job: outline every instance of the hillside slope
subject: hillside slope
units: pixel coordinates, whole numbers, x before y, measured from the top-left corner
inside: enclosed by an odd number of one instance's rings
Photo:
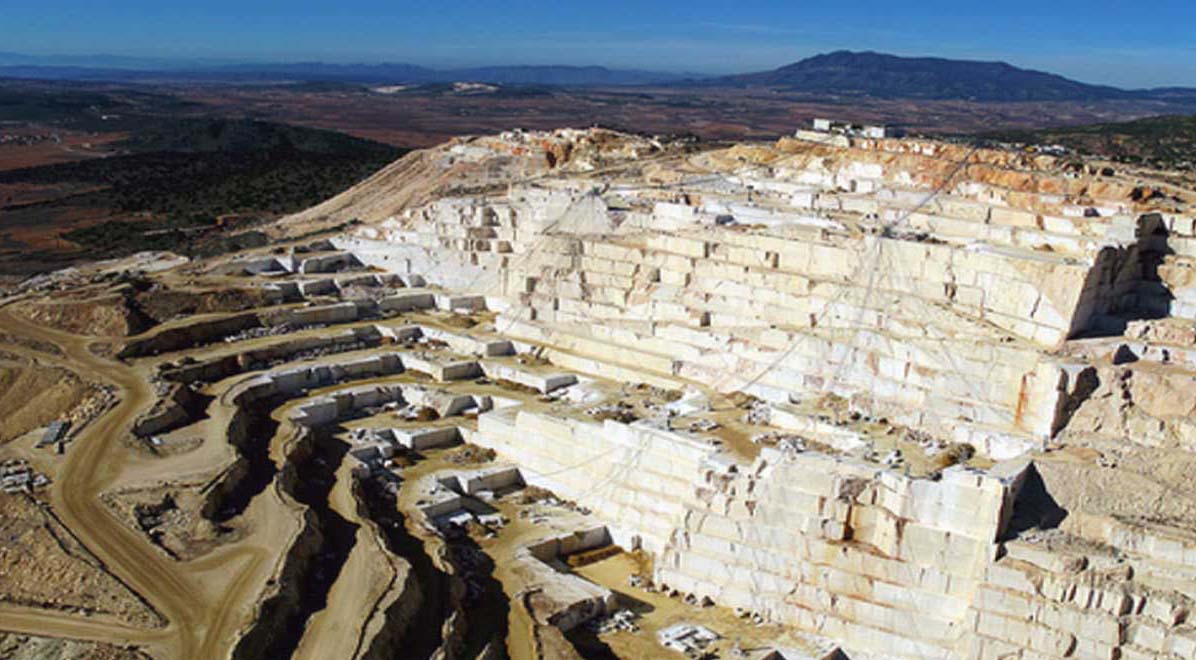
[[[930,57],[909,58],[872,52],[837,51],[808,58],[771,71],[721,77],[696,83],[711,86],[760,86],[784,88],[796,91],[818,93],[853,94],[890,98],[967,99],[986,101],[1029,101],[1084,100],[1133,98],[1135,93],[1111,87],[1085,84],[1053,74],[1018,68],[1006,63],[954,60]]]
[[[70,260],[118,257],[145,249],[171,250],[193,256],[261,243],[262,237],[254,232],[229,233],[230,226],[244,228],[309,207],[350,187],[406,153],[404,149],[331,131],[253,120],[221,118],[179,118],[129,115],[124,121],[144,127],[116,144],[112,156],[0,171],[0,273],[27,273],[50,269]]]
[[[1073,150],[1125,162],[1146,164],[1161,169],[1196,169],[1196,116],[1182,116],[1172,115],[1146,118],[1136,121],[1034,130],[991,132],[982,137],[1010,142],[1038,144],[1058,144]]]

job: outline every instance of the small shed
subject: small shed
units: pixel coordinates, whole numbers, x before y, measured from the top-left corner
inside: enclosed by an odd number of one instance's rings
[[[54,444],[62,441],[70,427],[70,421],[57,420],[49,424],[42,438],[37,444],[38,448]]]

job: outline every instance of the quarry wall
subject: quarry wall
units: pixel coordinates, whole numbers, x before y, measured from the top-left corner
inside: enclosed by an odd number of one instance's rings
[[[924,141],[841,139],[827,145],[807,136],[767,146],[745,145],[691,156],[673,171],[646,168],[625,180],[565,176],[471,196],[446,196],[333,240],[334,246],[390,273],[420,273],[436,286],[483,295],[497,315],[494,331],[566,370],[675,389],[691,382],[722,393],[747,392],[770,406],[777,427],[810,430],[801,406],[835,398],[851,413],[974,447],[992,467],[953,466],[930,478],[834,453],[766,447],[753,462],[732,457],[708,439],[649,422],[625,424],[513,407],[485,412],[469,440],[520,466],[524,478],[594,512],[619,544],[653,552],[657,583],[841,641],[853,657],[1191,657],[1193,630],[1185,617],[1191,593],[1149,577],[1170,573],[1188,585],[1189,541],[1153,539],[1143,525],[1077,518],[1065,533],[1023,536],[1012,520],[1035,510],[1036,470],[1024,456],[1048,448],[1091,392],[1091,366],[1068,351],[1076,338],[1115,336],[1142,318],[1196,319],[1196,228],[1189,213],[1140,202],[1134,183],[1047,157]],[[1187,352],[1168,348],[1160,363],[1186,359]],[[1173,440],[1163,432],[1148,436],[1157,447]]]

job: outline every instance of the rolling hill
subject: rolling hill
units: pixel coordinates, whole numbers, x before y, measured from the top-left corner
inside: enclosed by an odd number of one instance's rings
[[[807,93],[853,95],[889,98],[932,99],[960,99],[980,101],[1083,101],[1152,98],[1156,95],[1185,100],[1196,98],[1196,90],[1179,88],[1160,90],[1127,90],[1075,81],[1055,74],[1019,68],[1003,62],[985,62],[926,57],[910,58],[872,52],[837,51],[812,57],[769,71],[720,77],[690,82],[685,84],[709,87],[765,87]]]
[[[1163,169],[1196,169],[1196,116],[1173,116],[1146,117],[1135,121],[1033,130],[990,132],[981,137],[1009,142],[1036,144],[1058,144],[1075,151],[1126,162],[1144,164]]]

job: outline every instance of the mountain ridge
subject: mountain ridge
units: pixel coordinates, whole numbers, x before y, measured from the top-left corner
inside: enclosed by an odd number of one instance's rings
[[[506,85],[589,86],[658,86],[696,88],[765,88],[799,93],[889,98],[989,101],[1079,101],[1146,100],[1196,102],[1196,88],[1172,86],[1149,89],[1127,89],[1081,82],[1053,73],[1018,67],[1003,61],[958,60],[939,57],[907,57],[869,51],[840,50],[809,57],[771,70],[721,76],[710,76],[587,65],[502,65],[441,69],[406,63],[250,62],[232,63],[209,60],[181,61],[95,56],[94,62],[108,66],[83,66],[85,56],[28,56],[0,51],[0,77],[98,82],[144,82],[167,81],[255,83],[284,82],[333,82],[366,85],[480,82]]]
[[[982,101],[1068,101],[1161,98],[1165,96],[1196,99],[1196,88],[1171,87],[1155,89],[1128,90],[1106,85],[1094,85],[1073,80],[1057,74],[1018,67],[1002,61],[957,60],[939,57],[905,57],[869,51],[840,50],[813,56],[772,70],[689,81],[680,84],[701,87],[764,87],[798,92],[940,100],[956,99]]]
[[[624,69],[593,65],[527,65],[489,66],[439,69],[401,62],[361,63],[332,63],[317,61],[277,62],[248,62],[176,61],[96,56],[97,66],[85,66],[86,57],[25,56],[15,53],[0,52],[0,78],[67,80],[93,82],[150,82],[160,80],[227,82],[318,82],[331,81],[363,84],[438,83],[465,81],[504,84],[531,84],[564,86],[658,84],[679,81],[695,75],[634,69]]]

